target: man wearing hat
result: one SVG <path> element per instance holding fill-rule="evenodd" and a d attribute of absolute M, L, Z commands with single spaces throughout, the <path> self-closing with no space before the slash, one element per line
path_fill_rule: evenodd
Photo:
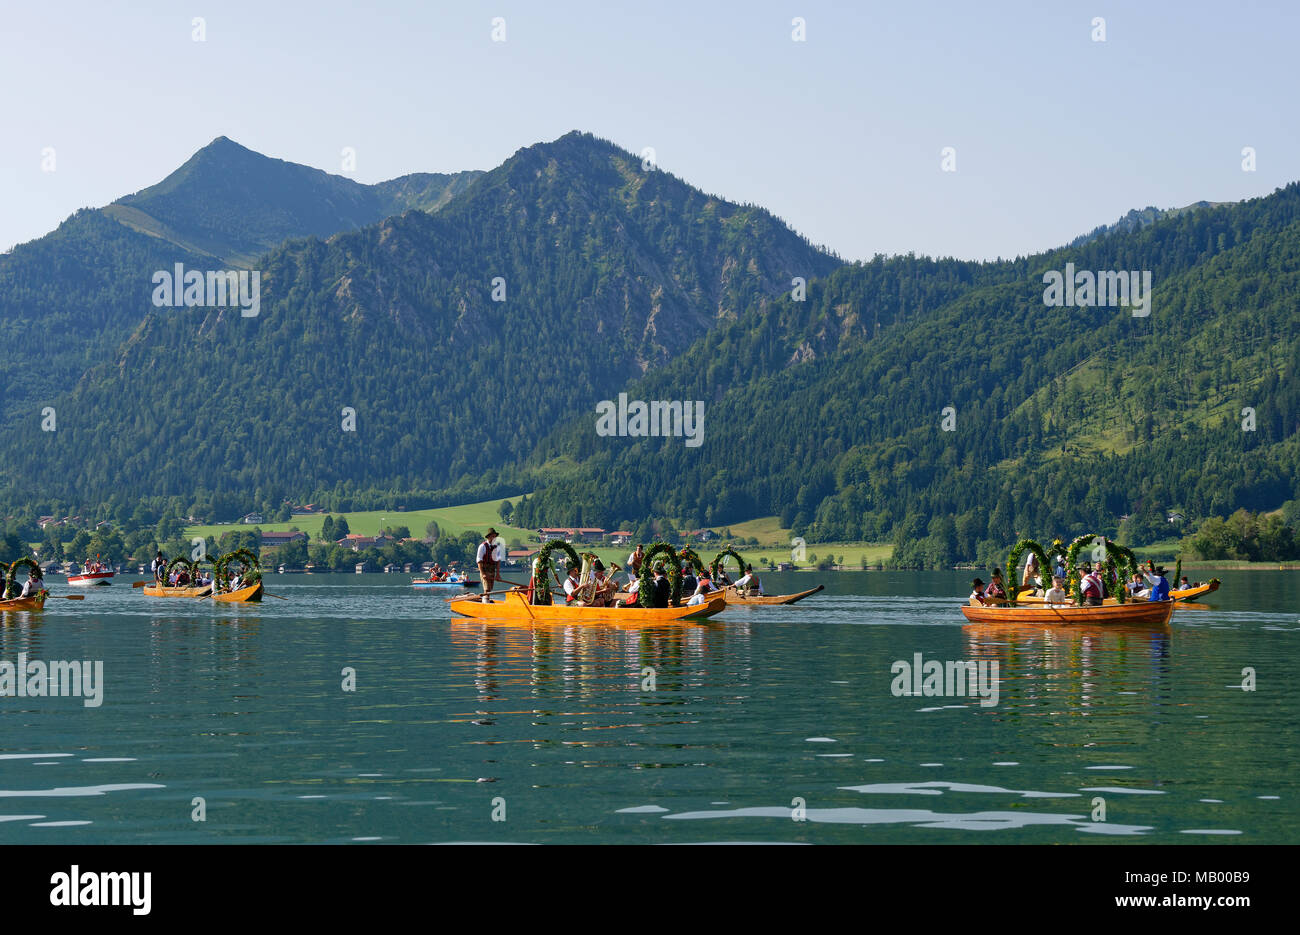
<path fill-rule="evenodd" d="M 1166 569 L 1162 566 L 1154 567 L 1154 573 L 1145 573 L 1145 578 L 1151 584 L 1151 589 L 1148 595 L 1148 601 L 1164 601 L 1169 600 L 1169 583 L 1165 577 Z M 1149 568 L 1152 563 L 1148 562 Z"/>
<path fill-rule="evenodd" d="M 503 547 L 494 528 L 489 528 L 484 540 L 478 547 L 476 555 L 476 561 L 482 584 L 483 601 L 488 601 L 495 582 L 499 580 L 498 573 L 499 564 L 503 559 Z"/>

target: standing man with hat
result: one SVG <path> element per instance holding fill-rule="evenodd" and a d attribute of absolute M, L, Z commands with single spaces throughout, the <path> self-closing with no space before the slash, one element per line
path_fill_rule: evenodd
<path fill-rule="evenodd" d="M 1148 568 L 1153 570 L 1144 575 L 1151 586 L 1148 601 L 1169 601 L 1169 583 L 1165 577 L 1166 569 L 1162 566 L 1156 568 L 1149 559 Z"/>
<path fill-rule="evenodd" d="M 482 601 L 487 602 L 495 582 L 499 580 L 498 570 L 499 564 L 504 558 L 502 545 L 494 528 L 489 528 L 483 542 L 478 545 L 476 556 L 476 561 L 483 589 Z"/>

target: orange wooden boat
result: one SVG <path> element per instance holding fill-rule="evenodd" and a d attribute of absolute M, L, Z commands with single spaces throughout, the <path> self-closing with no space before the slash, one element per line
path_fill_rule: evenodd
<path fill-rule="evenodd" d="M 651 625 L 707 618 L 725 610 L 727 600 L 720 594 L 699 605 L 662 608 L 620 607 L 584 607 L 559 604 L 549 605 L 530 605 L 521 591 L 508 591 L 502 601 L 483 602 L 479 597 L 464 597 L 449 602 L 450 609 L 461 616 L 507 622 L 574 624 L 616 624 Z"/>
<path fill-rule="evenodd" d="M 208 596 L 212 590 L 210 585 L 198 587 L 169 587 L 154 584 L 143 587 L 142 591 L 146 596 L 172 598 L 194 598 Z"/>
<path fill-rule="evenodd" d="M 42 610 L 48 594 L 43 588 L 34 595 L 25 598 L 21 597 L 5 600 L 0 600 L 0 612 L 12 612 L 38 610 Z"/>
<path fill-rule="evenodd" d="M 213 595 L 212 599 L 216 602 L 229 602 L 242 603 L 261 602 L 263 594 L 263 582 L 259 580 L 254 585 L 231 592 Z"/>
<path fill-rule="evenodd" d="M 1007 606 L 985 606 L 963 605 L 961 610 L 966 619 L 974 623 L 1021 624 L 1039 625 L 1048 624 L 1061 624 L 1151 626 L 1167 626 L 1177 603 L 1173 601 L 1158 602 L 1136 601 L 1121 605 L 1083 606 L 1036 605 L 1011 607 Z"/>
<path fill-rule="evenodd" d="M 793 604 L 805 598 L 824 590 L 824 585 L 819 585 L 814 588 L 796 593 L 784 595 L 762 595 L 755 592 L 741 591 L 732 586 L 725 587 L 724 592 L 728 604 L 749 605 L 786 605 Z"/>

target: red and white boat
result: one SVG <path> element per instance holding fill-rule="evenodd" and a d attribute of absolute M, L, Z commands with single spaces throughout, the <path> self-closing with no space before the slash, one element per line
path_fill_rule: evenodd
<path fill-rule="evenodd" d="M 108 585 L 115 574 L 109 566 L 96 562 L 88 562 L 82 569 L 80 574 L 68 575 L 66 583 L 70 586 L 84 587 Z"/>

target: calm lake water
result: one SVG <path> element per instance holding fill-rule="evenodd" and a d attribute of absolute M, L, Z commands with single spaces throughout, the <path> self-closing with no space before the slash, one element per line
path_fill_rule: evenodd
<path fill-rule="evenodd" d="M 247 607 L 144 598 L 126 576 L 77 602 L 52 600 L 42 615 L 6 615 L 0 627 L 0 660 L 102 660 L 105 684 L 99 708 L 75 698 L 0 697 L 0 843 L 502 842 L 1133 843 L 1300 842 L 1300 703 L 1291 680 L 1300 672 L 1300 572 L 1220 572 L 1225 587 L 1203 608 L 1179 609 L 1168 631 L 993 629 L 966 625 L 958 610 L 970 573 L 865 573 L 764 575 L 767 590 L 794 591 L 825 581 L 826 591 L 792 607 L 732 607 L 710 622 L 649 629 L 504 627 L 450 618 L 443 596 L 412 591 L 405 575 L 268 576 L 269 591 L 287 598 Z M 893 662 L 914 660 L 997 662 L 998 701 L 894 694 Z M 1241 689 L 1246 668 L 1254 669 L 1255 691 Z M 345 669 L 355 670 L 355 691 L 344 691 Z M 192 820 L 201 796 L 207 820 Z"/>

